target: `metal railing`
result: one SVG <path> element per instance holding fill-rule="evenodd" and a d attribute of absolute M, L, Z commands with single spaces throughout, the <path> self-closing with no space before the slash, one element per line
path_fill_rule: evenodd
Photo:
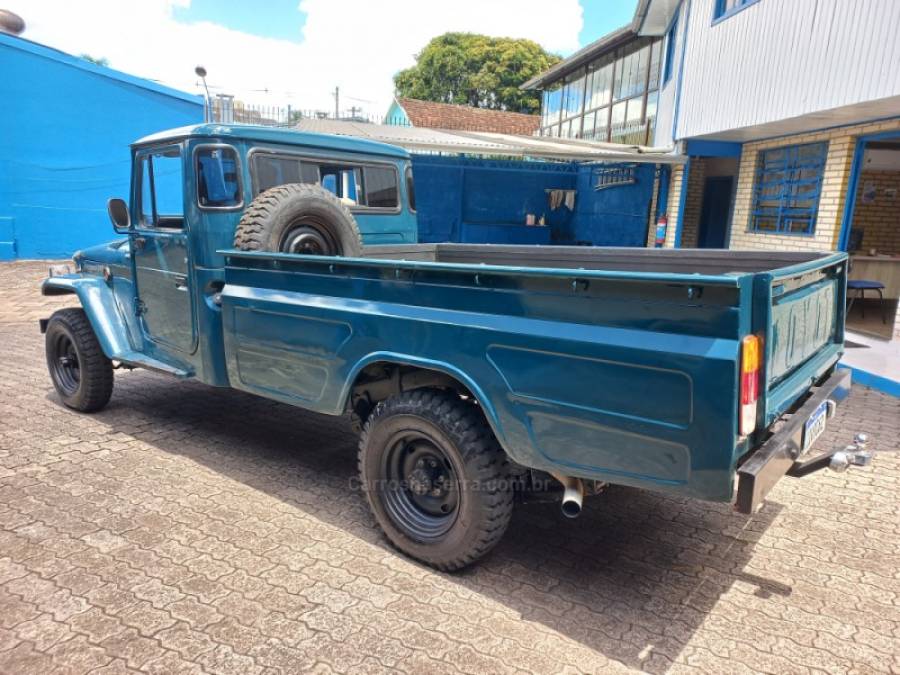
<path fill-rule="evenodd" d="M 235 100 L 229 96 L 219 95 L 211 100 L 209 107 L 211 121 L 224 124 L 250 124 L 277 127 L 286 127 L 293 126 L 305 119 L 323 119 L 409 126 L 409 122 L 402 118 L 385 119 L 384 116 L 366 113 L 355 107 L 340 111 L 330 110 L 297 108 L 290 105 L 283 106 L 245 103 Z"/>

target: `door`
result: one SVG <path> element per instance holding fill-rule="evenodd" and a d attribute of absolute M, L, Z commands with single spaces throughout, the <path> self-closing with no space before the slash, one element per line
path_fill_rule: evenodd
<path fill-rule="evenodd" d="M 192 353 L 196 347 L 196 331 L 192 308 L 190 286 L 188 234 L 184 212 L 185 204 L 183 188 L 184 182 L 181 146 L 175 145 L 138 152 L 136 166 L 136 188 L 135 229 L 131 236 L 131 248 L 135 269 L 137 300 L 136 311 L 139 315 L 144 336 L 163 350 L 176 357 Z"/>
<path fill-rule="evenodd" d="M 726 242 L 730 212 L 733 182 L 734 178 L 730 176 L 708 177 L 705 183 L 701 211 L 698 242 L 698 248 L 727 248 Z"/>

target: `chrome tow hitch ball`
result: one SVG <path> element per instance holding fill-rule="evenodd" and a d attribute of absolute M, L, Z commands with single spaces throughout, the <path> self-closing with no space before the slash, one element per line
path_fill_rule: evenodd
<path fill-rule="evenodd" d="M 867 451 L 868 435 L 864 433 L 857 433 L 854 439 L 854 443 L 855 451 L 852 456 L 851 459 L 852 464 L 856 466 L 867 466 L 871 463 L 873 456 L 873 452 L 868 450 Z"/>
<path fill-rule="evenodd" d="M 863 433 L 859 433 L 855 435 L 853 444 L 846 446 L 843 450 L 835 452 L 832 456 L 828 465 L 830 469 L 836 472 L 844 472 L 851 466 L 868 466 L 871 462 L 873 458 L 873 452 L 867 449 L 867 445 L 869 440 L 867 434 Z"/>

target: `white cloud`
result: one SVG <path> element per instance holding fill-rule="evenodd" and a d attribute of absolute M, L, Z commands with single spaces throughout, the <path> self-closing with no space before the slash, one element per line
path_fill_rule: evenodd
<path fill-rule="evenodd" d="M 382 115 L 390 102 L 393 88 L 391 77 L 396 71 L 414 64 L 414 56 L 432 37 L 451 30 L 533 39 L 551 51 L 565 52 L 577 48 L 583 13 L 577 0 L 456 0 L 450 3 L 427 0 L 300 0 L 299 11 L 307 14 L 300 43 L 260 37 L 208 22 L 182 23 L 173 18 L 174 7 L 189 5 L 190 0 L 8 0 L 3 4 L 26 19 L 26 38 L 72 53 L 108 58 L 111 67 L 199 94 L 193 67 L 201 63 L 207 68 L 210 87 L 246 101 L 320 109 L 333 109 L 332 89 L 341 86 L 342 108 L 360 104 L 369 112 Z"/>

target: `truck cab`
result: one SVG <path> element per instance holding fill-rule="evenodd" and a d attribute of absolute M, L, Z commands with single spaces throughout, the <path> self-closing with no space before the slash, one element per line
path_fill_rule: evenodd
<path fill-rule="evenodd" d="M 220 333 L 220 312 L 215 300 L 224 283 L 224 257 L 219 251 L 233 247 L 237 225 L 248 206 L 259 193 L 284 184 L 315 184 L 334 194 L 348 210 L 364 244 L 411 244 L 418 240 L 409 154 L 395 146 L 351 138 L 264 127 L 204 124 L 165 131 L 136 140 L 131 149 L 132 171 L 130 200 L 111 200 L 113 212 L 120 214 L 114 228 L 127 239 L 81 251 L 74 256 L 75 270 L 87 276 L 108 274 L 116 308 L 115 319 L 105 320 L 107 345 L 135 358 L 137 365 L 156 368 L 182 376 L 197 376 L 208 384 L 227 385 L 220 352 L 221 341 L 209 338 Z M 307 253 L 358 255 L 361 249 L 343 250 L 313 236 Z M 86 282 L 73 279 L 71 288 L 46 292 L 80 292 Z M 116 324 L 127 325 L 127 331 L 113 329 Z"/>

